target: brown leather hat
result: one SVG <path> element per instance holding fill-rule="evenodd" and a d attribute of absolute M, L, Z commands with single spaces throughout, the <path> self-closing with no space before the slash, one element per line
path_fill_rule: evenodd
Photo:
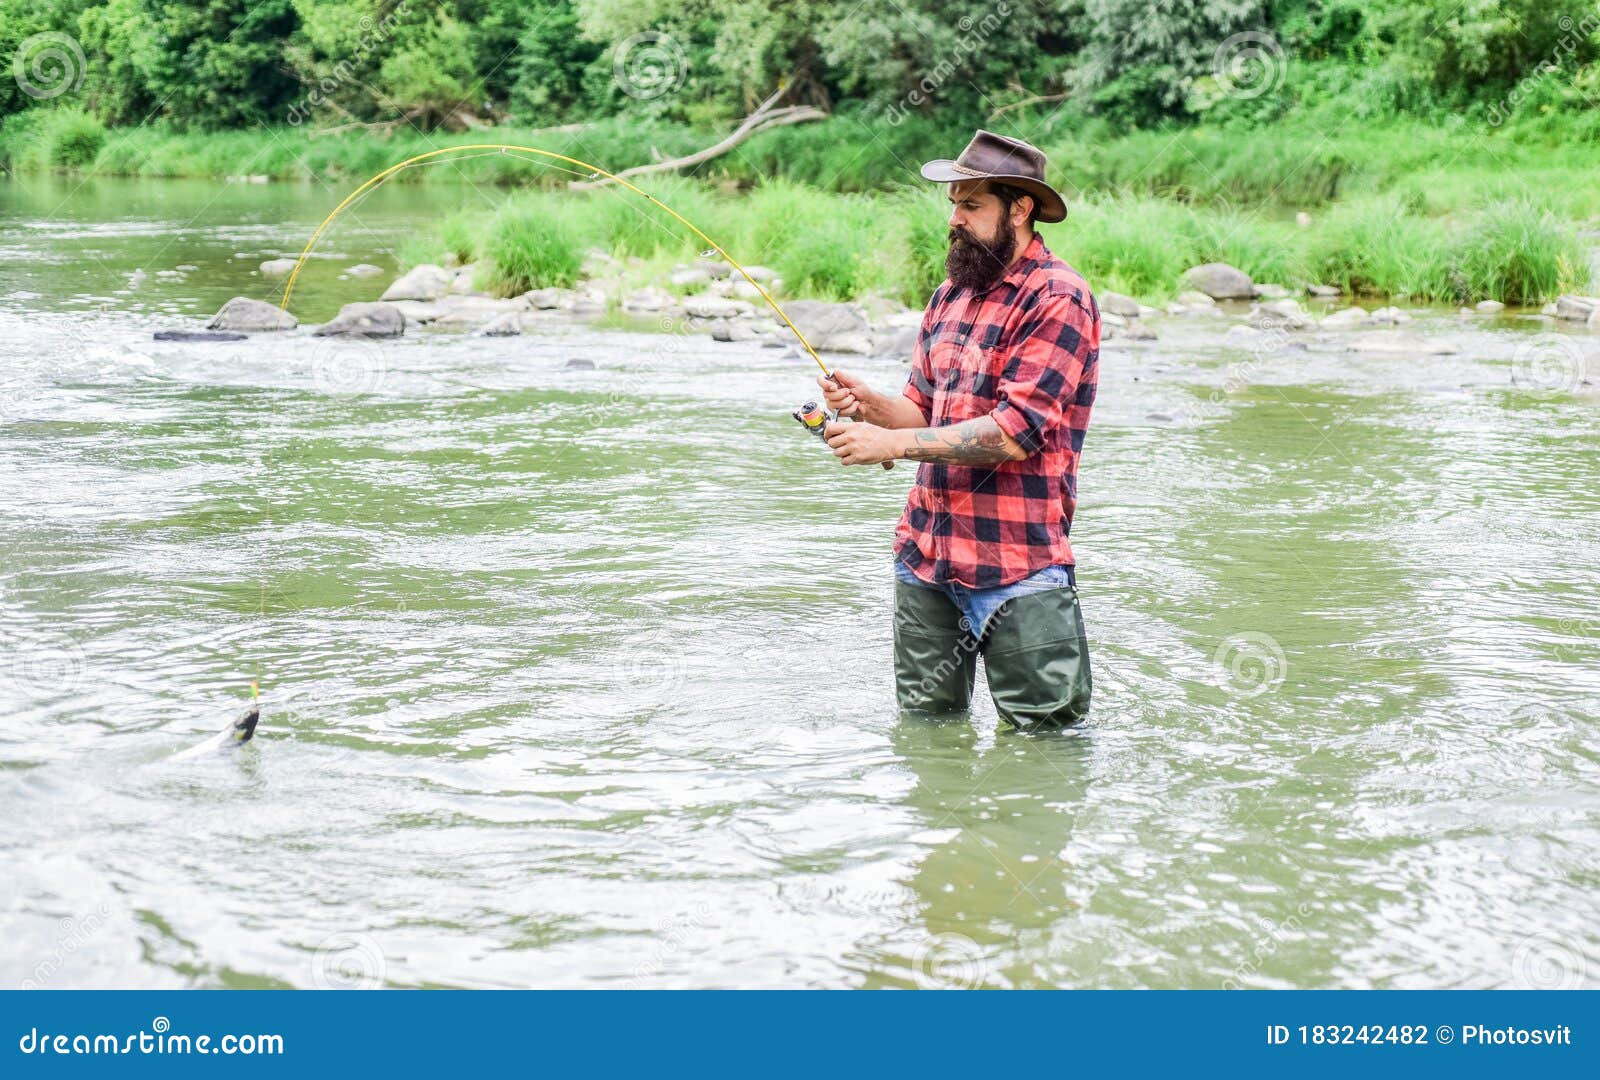
<path fill-rule="evenodd" d="M 956 160 L 938 159 L 925 163 L 920 170 L 924 178 L 941 184 L 983 179 L 1002 181 L 1027 191 L 1035 199 L 1038 221 L 1048 223 L 1063 221 L 1067 213 L 1064 199 L 1044 180 L 1046 155 L 1028 143 L 980 129 Z"/>

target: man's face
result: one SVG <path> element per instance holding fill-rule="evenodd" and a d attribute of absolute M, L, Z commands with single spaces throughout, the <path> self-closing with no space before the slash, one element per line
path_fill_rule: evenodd
<path fill-rule="evenodd" d="M 949 185 L 949 196 L 952 206 L 949 237 L 950 247 L 946 262 L 947 273 L 954 285 L 982 291 L 998 282 L 1009 266 L 1017 246 L 1016 225 L 1012 219 L 1020 208 L 1024 214 L 1027 206 L 1020 201 L 1008 212 L 1004 203 L 988 189 L 988 181 L 965 181 Z"/>
<path fill-rule="evenodd" d="M 950 184 L 948 194 L 952 209 L 949 224 L 953 241 L 957 236 L 991 245 L 1000 239 L 1000 228 L 1004 219 L 1004 203 L 988 189 L 988 182 L 979 180 Z"/>

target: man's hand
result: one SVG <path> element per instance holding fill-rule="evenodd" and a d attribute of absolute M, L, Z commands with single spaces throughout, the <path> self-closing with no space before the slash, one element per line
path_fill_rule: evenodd
<path fill-rule="evenodd" d="M 832 380 L 822 377 L 817 378 L 817 384 L 824 394 L 828 406 L 842 417 L 859 420 L 870 420 L 869 412 L 881 396 L 874 391 L 861 379 L 846 372 L 834 370 Z"/>
<path fill-rule="evenodd" d="M 824 432 L 827 442 L 843 465 L 867 465 L 891 461 L 900 456 L 904 448 L 904 435 L 866 422 L 844 423 L 833 422 L 826 425 Z"/>

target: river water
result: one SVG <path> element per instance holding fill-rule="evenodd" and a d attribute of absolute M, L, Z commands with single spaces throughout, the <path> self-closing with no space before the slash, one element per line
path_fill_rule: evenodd
<path fill-rule="evenodd" d="M 812 389 L 807 364 L 780 350 L 547 321 L 518 339 L 416 334 L 392 343 L 332 345 L 295 333 L 228 345 L 163 345 L 151 331 L 197 323 L 235 293 L 271 297 L 254 265 L 297 248 L 340 193 L 315 187 L 55 181 L 0 184 L 0 932 L 4 986 L 1490 987 L 1600 985 L 1600 390 L 1594 338 L 1525 319 L 1465 320 L 1435 311 L 1400 329 L 1243 336 L 1224 321 L 1166 322 L 1158 341 L 1107 343 L 1074 534 L 1097 686 L 1088 728 L 1055 738 L 1004 733 L 984 697 L 969 723 L 933 725 L 896 718 L 891 683 L 889 538 L 912 471 L 840 470 L 787 414 Z M 383 189 L 328 241 L 301 298 L 311 318 L 381 291 L 383 281 L 339 281 L 341 265 L 378 262 L 440 211 L 441 189 Z M 259 679 L 264 719 L 255 742 L 236 753 L 171 760 L 240 712 Z M 854 363 L 883 386 L 904 377 L 898 363 Z M 1070 259 L 1070 232 L 1046 236 Z"/>

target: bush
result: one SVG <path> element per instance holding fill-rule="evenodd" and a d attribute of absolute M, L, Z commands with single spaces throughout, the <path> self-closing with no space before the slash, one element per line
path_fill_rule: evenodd
<path fill-rule="evenodd" d="M 1510 303 L 1536 303 L 1567 290 L 1584 290 L 1590 283 L 1584 249 L 1573 231 L 1559 225 L 1549 213 L 1526 201 L 1506 202 L 1483 213 L 1472 223 L 1458 245 L 1456 262 L 1466 301 L 1487 298 Z"/>
<path fill-rule="evenodd" d="M 106 140 L 106 129 L 97 119 L 83 112 L 74 110 L 62 110 L 54 115 L 48 123 L 45 135 L 49 161 L 52 166 L 65 169 L 86 168 L 94 163 Z"/>
<path fill-rule="evenodd" d="M 582 261 L 582 248 L 579 239 L 565 217 L 548 198 L 528 203 L 508 203 L 494 216 L 478 255 L 488 268 L 484 287 L 501 295 L 514 296 L 532 289 L 554 286 L 571 287 L 578 282 Z"/>

